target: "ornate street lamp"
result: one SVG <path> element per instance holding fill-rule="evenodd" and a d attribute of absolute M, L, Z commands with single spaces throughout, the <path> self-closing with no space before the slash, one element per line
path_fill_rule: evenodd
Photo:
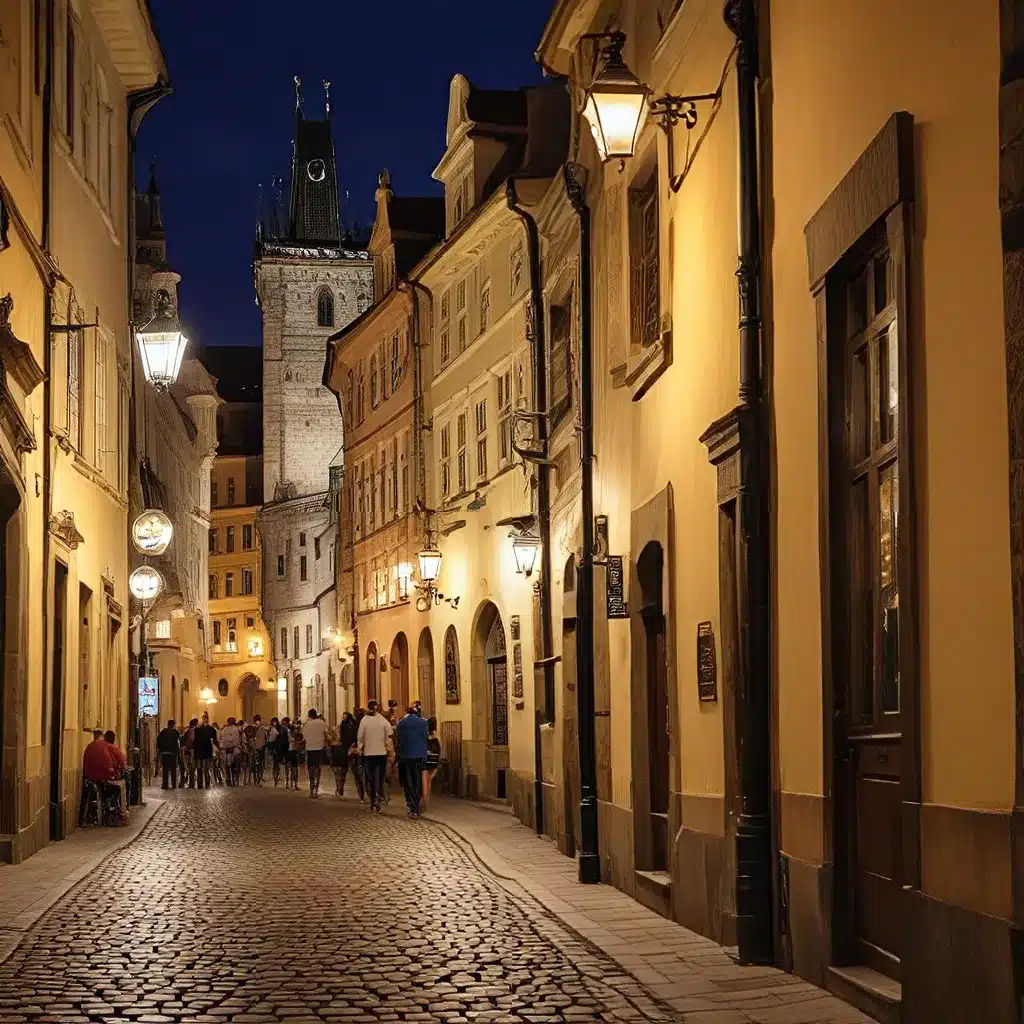
<path fill-rule="evenodd" d="M 438 578 L 443 553 L 431 546 L 428 541 L 428 546 L 418 552 L 417 557 L 419 565 L 419 573 L 422 583 L 430 585 L 435 584 Z"/>
<path fill-rule="evenodd" d="M 177 379 L 188 342 L 174 309 L 169 293 L 162 291 L 157 296 L 154 316 L 144 327 L 135 330 L 146 379 L 159 391 L 166 391 Z"/>
<path fill-rule="evenodd" d="M 527 531 L 519 533 L 513 531 L 508 535 L 512 540 L 512 546 L 518 573 L 528 578 L 532 575 L 540 549 L 541 541 L 539 537 Z"/>
<path fill-rule="evenodd" d="M 129 589 L 133 597 L 141 601 L 151 601 L 156 599 L 164 589 L 164 579 L 160 572 L 151 566 L 143 565 L 134 570 L 129 577 Z"/>
<path fill-rule="evenodd" d="M 165 553 L 170 545 L 173 535 L 173 525 L 165 513 L 158 509 L 146 509 L 135 521 L 132 527 L 132 538 L 137 551 L 145 555 L 159 556 Z"/>
<path fill-rule="evenodd" d="M 589 123 L 602 160 L 627 159 L 633 156 L 638 138 L 647 114 L 650 91 L 631 71 L 622 58 L 622 49 L 625 43 L 625 35 L 622 31 L 608 34 L 590 35 L 586 38 L 607 38 L 603 54 L 604 64 L 587 91 L 583 113 Z"/>

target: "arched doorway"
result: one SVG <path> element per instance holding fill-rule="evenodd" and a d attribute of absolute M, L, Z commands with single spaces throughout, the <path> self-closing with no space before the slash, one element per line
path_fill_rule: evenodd
<path fill-rule="evenodd" d="M 423 717 L 428 719 L 436 716 L 434 673 L 434 660 L 432 640 L 432 635 L 429 627 L 424 627 L 421 631 L 418 642 L 417 669 L 418 691 Z"/>
<path fill-rule="evenodd" d="M 399 632 L 392 643 L 389 662 L 391 697 L 398 702 L 399 714 L 401 716 L 410 703 L 408 665 L 408 642 L 404 632 Z"/>
<path fill-rule="evenodd" d="M 367 646 L 366 665 L 366 696 L 367 704 L 371 701 L 379 701 L 378 670 L 378 661 L 376 644 L 372 642 Z"/>
<path fill-rule="evenodd" d="M 564 853 L 569 856 L 575 856 L 579 835 L 581 788 L 578 736 L 578 705 L 576 639 L 577 618 L 576 595 L 576 558 L 571 555 L 565 564 L 563 580 L 562 643 L 561 655 L 562 677 L 562 744 L 564 819 Z"/>
<path fill-rule="evenodd" d="M 238 688 L 242 706 L 242 714 L 247 722 L 251 722 L 254 716 L 258 714 L 266 721 L 276 713 L 276 701 L 273 694 L 262 689 L 259 678 L 252 674 L 247 674 L 240 680 Z"/>
<path fill-rule="evenodd" d="M 484 602 L 477 613 L 473 636 L 471 711 L 473 726 L 473 746 L 478 750 L 482 740 L 484 748 L 483 778 L 478 783 L 480 793 L 500 799 L 509 799 L 508 782 L 509 760 L 509 704 L 507 654 L 504 626 L 497 608 L 492 602 Z"/>

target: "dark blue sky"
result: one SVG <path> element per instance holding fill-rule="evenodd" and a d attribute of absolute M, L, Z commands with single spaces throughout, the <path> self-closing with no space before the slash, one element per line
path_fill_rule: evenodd
<path fill-rule="evenodd" d="M 271 4 L 263 0 L 151 0 L 175 92 L 147 115 L 138 142 L 139 187 L 144 187 L 149 160 L 156 158 L 171 263 L 182 276 L 182 314 L 196 342 L 210 345 L 259 343 L 260 322 L 252 285 L 251 260 L 258 205 L 258 184 L 288 171 L 293 133 L 294 75 L 302 77 L 306 114 L 319 117 L 323 109 L 322 78 L 332 82 L 333 131 L 342 191 L 351 193 L 348 215 L 367 226 L 373 219 L 373 194 L 379 169 L 389 167 L 397 194 L 430 194 L 438 188 L 429 175 L 443 153 L 449 79 L 458 71 L 482 87 L 509 88 L 541 80 L 532 55 L 554 0 L 291 0 Z"/>

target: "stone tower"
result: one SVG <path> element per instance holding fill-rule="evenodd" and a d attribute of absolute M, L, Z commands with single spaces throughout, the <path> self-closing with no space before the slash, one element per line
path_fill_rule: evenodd
<path fill-rule="evenodd" d="M 259 225 L 254 264 L 257 297 L 263 319 L 263 400 L 264 506 L 260 517 L 264 554 L 263 614 L 272 635 L 279 685 L 287 689 L 289 714 L 303 714 L 312 706 L 323 712 L 322 698 L 337 675 L 338 663 L 326 638 L 336 624 L 335 555 L 337 544 L 336 502 L 332 499 L 340 480 L 344 430 L 335 398 L 322 383 L 327 339 L 371 305 L 373 293 L 372 259 L 342 232 L 329 100 L 323 120 L 306 119 L 297 91 L 294 144 L 286 211 L 282 203 Z"/>

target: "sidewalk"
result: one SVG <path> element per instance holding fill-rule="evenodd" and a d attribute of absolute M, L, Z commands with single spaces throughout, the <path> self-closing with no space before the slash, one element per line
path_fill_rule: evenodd
<path fill-rule="evenodd" d="M 684 1013 L 687 1024 L 875 1024 L 871 1019 L 849 1005 L 797 977 L 774 968 L 738 966 L 718 944 L 652 912 L 610 885 L 582 886 L 576 879 L 576 861 L 561 855 L 552 843 L 535 835 L 505 809 L 453 799 L 436 798 L 425 817 L 448 828 L 509 890 L 530 896 L 555 917 L 606 954 L 666 1004 Z"/>
<path fill-rule="evenodd" d="M 137 838 L 161 807 L 163 801 L 146 793 L 146 806 L 131 809 L 129 824 L 121 828 L 97 827 L 76 830 L 67 839 L 50 845 L 18 865 L 0 865 L 0 962 L 6 959 L 19 943 L 24 933 L 70 889 L 94 870 L 108 857 Z"/>

